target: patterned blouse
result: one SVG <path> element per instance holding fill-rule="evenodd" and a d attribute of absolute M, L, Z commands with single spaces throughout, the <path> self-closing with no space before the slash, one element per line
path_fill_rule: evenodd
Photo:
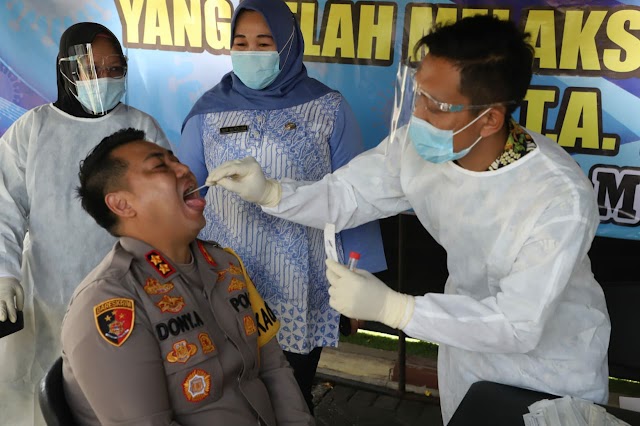
<path fill-rule="evenodd" d="M 339 339 L 339 313 L 329 306 L 323 235 L 323 230 L 311 228 L 266 214 L 259 206 L 243 201 L 237 194 L 212 186 L 206 193 L 207 202 L 204 213 L 207 222 L 199 237 L 234 249 L 242 259 L 259 292 L 281 321 L 278 340 L 284 350 L 305 355 L 315 347 L 336 346 Z M 192 117 L 185 127 L 181 144 L 174 149 L 182 162 L 190 166 L 201 184 L 208 172 L 226 161 L 252 156 L 261 164 L 266 175 L 274 179 L 288 178 L 303 181 L 317 181 L 363 151 L 360 136 L 352 111 L 340 93 L 331 92 L 309 102 L 287 108 L 268 110 L 243 110 L 206 113 Z M 344 262 L 350 250 L 359 251 L 370 265 L 361 267 L 375 272 L 386 268 L 379 226 L 376 221 L 339 233 L 336 238 L 339 259 Z"/>

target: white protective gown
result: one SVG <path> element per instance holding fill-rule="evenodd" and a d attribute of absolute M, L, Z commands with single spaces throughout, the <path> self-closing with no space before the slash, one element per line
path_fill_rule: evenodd
<path fill-rule="evenodd" d="M 355 158 L 347 165 L 312 186 L 291 182 L 284 183 L 282 202 L 275 208 L 264 208 L 266 212 L 310 226 L 321 227 L 328 222 L 336 224 L 337 230 L 352 227 L 371 220 L 391 216 L 412 207 L 425 228 L 446 249 L 449 275 L 444 294 L 429 293 L 416 298 L 414 314 L 403 331 L 410 336 L 439 343 L 438 376 L 443 418 L 447 424 L 472 382 L 487 380 L 562 395 L 572 395 L 604 404 L 608 397 L 608 372 L 607 357 L 610 323 L 602 289 L 593 277 L 587 254 L 599 222 L 595 193 L 591 185 L 573 159 L 557 143 L 530 131 L 538 148 L 510 165 L 492 172 L 470 172 L 453 163 L 433 164 L 422 160 L 409 141 L 390 144 L 386 160 L 387 141 Z M 423 273 L 430 274 L 427 260 Z"/>
<path fill-rule="evenodd" d="M 0 276 L 12 276 L 19 279 L 25 291 L 24 329 L 0 340 L 0 424 L 15 426 L 44 424 L 34 392 L 39 381 L 60 354 L 60 337 L 61 325 L 67 304 L 75 288 L 112 248 L 115 240 L 83 210 L 74 190 L 79 185 L 78 174 L 80 161 L 105 137 L 120 129 L 130 127 L 145 130 L 147 139 L 168 148 L 170 144 L 156 121 L 148 115 L 134 108 L 121 104 L 108 114 L 99 118 L 78 118 L 65 113 L 49 103 L 30 110 L 14 123 L 0 139 Z M 23 254 L 23 240 L 29 231 Z"/>

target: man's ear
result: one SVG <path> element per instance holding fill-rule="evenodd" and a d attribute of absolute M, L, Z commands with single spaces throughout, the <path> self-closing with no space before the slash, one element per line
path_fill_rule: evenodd
<path fill-rule="evenodd" d="M 502 105 L 497 105 L 491 108 L 485 115 L 483 118 L 484 123 L 482 128 L 480 134 L 484 139 L 498 132 L 503 128 L 505 120 L 506 108 Z"/>
<path fill-rule="evenodd" d="M 131 218 L 136 216 L 136 212 L 129 200 L 131 194 L 125 191 L 119 191 L 108 193 L 105 197 L 105 202 L 107 206 L 113 213 L 119 217 L 126 218 Z"/>

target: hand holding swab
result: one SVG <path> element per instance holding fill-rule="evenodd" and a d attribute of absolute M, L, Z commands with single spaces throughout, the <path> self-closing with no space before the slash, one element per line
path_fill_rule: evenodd
<path fill-rule="evenodd" d="M 215 183 L 212 185 L 205 183 L 205 184 L 190 191 L 185 194 L 185 197 L 195 192 L 205 188 L 205 187 L 214 186 L 215 184 Z"/>

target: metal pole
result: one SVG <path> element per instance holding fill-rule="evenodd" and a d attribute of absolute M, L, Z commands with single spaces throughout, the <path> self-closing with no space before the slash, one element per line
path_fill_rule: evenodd
<path fill-rule="evenodd" d="M 398 291 L 402 292 L 405 275 L 404 244 L 404 230 L 405 226 L 404 221 L 404 214 L 400 213 L 398 216 L 398 279 L 397 283 Z M 405 393 L 406 389 L 406 337 L 405 333 L 398 329 L 399 342 L 398 343 L 398 392 Z"/>

